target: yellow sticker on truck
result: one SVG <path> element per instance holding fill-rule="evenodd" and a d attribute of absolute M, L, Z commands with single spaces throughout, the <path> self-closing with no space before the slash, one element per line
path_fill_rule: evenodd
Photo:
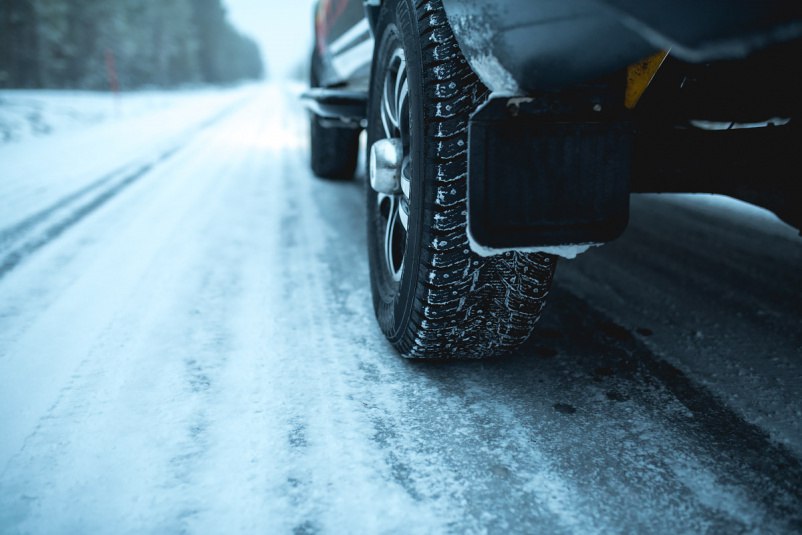
<path fill-rule="evenodd" d="M 633 110 L 667 56 L 669 51 L 661 51 L 648 57 L 637 63 L 630 65 L 627 69 L 627 82 L 625 94 L 625 107 Z"/>

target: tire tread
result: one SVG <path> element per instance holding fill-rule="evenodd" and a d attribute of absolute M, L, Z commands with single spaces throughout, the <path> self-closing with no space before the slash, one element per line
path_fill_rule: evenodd
<path fill-rule="evenodd" d="M 310 162 L 313 173 L 318 177 L 336 180 L 348 180 L 353 178 L 358 160 L 360 129 L 352 128 L 328 127 L 323 125 L 321 118 L 314 114 L 310 114 Z"/>
<path fill-rule="evenodd" d="M 431 184 L 423 201 L 424 223 L 420 266 L 412 310 L 407 324 L 393 343 L 403 356 L 411 358 L 478 358 L 502 354 L 517 347 L 529 337 L 544 305 L 557 260 L 549 255 L 510 252 L 490 257 L 479 256 L 471 249 L 467 232 L 467 152 L 469 115 L 488 97 L 488 91 L 473 72 L 462 55 L 449 26 L 440 0 L 418 0 L 413 2 L 423 65 L 424 124 L 427 138 L 425 178 Z"/>

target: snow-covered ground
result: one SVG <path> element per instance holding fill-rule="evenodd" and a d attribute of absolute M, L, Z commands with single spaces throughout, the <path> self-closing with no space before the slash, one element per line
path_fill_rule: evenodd
<path fill-rule="evenodd" d="M 68 92 L 0 91 L 0 128 L 13 133 L 8 141 L 0 144 L 1 175 L 0 196 L 5 206 L 0 215 L 0 228 L 7 228 L 73 194 L 92 187 L 116 174 L 125 174 L 152 163 L 184 143 L 199 130 L 255 94 L 256 90 L 252 85 L 226 91 L 199 90 L 170 93 L 124 94 L 116 101 L 115 97 L 103 93 Z"/>
<path fill-rule="evenodd" d="M 532 341 L 509 358 L 486 362 L 425 363 L 400 360 L 381 336 L 372 316 L 363 230 L 363 178 L 351 183 L 316 181 L 307 170 L 307 120 L 297 101 L 297 87 L 270 85 L 211 91 L 132 95 L 119 114 L 106 95 L 1 93 L 0 118 L 12 116 L 3 103 L 16 99 L 40 103 L 42 121 L 53 126 L 47 135 L 26 133 L 0 146 L 0 533 L 401 533 L 796 532 L 802 524 L 801 329 L 797 292 L 802 285 L 802 256 L 796 234 L 778 222 L 728 201 L 649 196 L 633 200 L 632 226 L 621 240 L 560 264 L 548 311 Z M 66 119 L 63 110 L 74 106 L 82 119 Z"/>
<path fill-rule="evenodd" d="M 108 92 L 44 90 L 0 90 L 0 143 L 17 143 L 34 138 L 40 138 L 71 131 L 73 132 L 102 123 L 127 121 L 145 115 L 151 115 L 173 110 L 177 107 L 185 107 L 191 102 L 198 104 L 219 99 L 219 90 L 204 88 L 169 92 L 159 90 L 114 93 Z"/>

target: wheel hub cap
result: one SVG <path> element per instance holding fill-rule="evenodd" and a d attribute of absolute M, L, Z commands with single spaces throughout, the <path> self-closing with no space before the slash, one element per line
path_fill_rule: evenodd
<path fill-rule="evenodd" d="M 397 138 L 380 139 L 371 146 L 369 167 L 370 171 L 370 185 L 374 191 L 387 195 L 394 195 L 400 193 L 400 182 L 403 157 L 403 144 L 401 139 Z"/>

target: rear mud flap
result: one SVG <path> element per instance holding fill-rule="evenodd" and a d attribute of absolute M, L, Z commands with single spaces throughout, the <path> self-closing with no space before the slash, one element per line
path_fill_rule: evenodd
<path fill-rule="evenodd" d="M 570 109 L 529 99 L 492 99 L 472 117 L 469 126 L 468 225 L 473 240 L 482 247 L 505 249 L 525 248 L 608 242 L 623 233 L 628 221 L 629 206 L 632 130 L 628 122 L 605 117 L 597 104 L 595 113 L 591 104 L 583 117 Z"/>

